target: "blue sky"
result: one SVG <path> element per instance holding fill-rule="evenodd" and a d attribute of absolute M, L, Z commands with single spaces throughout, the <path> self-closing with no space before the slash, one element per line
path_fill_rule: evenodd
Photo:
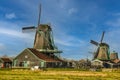
<path fill-rule="evenodd" d="M 109 44 L 110 45 L 110 49 L 111 53 L 114 50 L 120 54 L 119 43 L 120 45 L 120 36 L 119 38 L 120 32 L 120 1 L 118 0 L 0 0 L 0 38 L 1 36 L 0 43 L 0 56 L 5 55 L 11 56 L 15 56 L 21 52 L 23 50 L 28 47 L 33 47 L 34 37 L 35 32 L 29 33 L 22 33 L 22 27 L 26 26 L 37 25 L 38 15 L 38 6 L 40 2 L 42 5 L 41 23 L 50 23 L 52 27 L 54 36 L 54 40 L 57 47 L 61 50 L 63 50 L 63 52 L 61 55 L 62 57 L 70 59 L 74 59 L 78 60 L 83 58 L 87 58 L 87 56 L 90 60 L 92 58 L 92 54 L 88 53 L 95 51 L 96 47 L 95 45 L 90 44 L 90 40 L 92 39 L 99 42 L 101 37 L 102 31 L 106 31 L 105 36 L 103 41 Z"/>

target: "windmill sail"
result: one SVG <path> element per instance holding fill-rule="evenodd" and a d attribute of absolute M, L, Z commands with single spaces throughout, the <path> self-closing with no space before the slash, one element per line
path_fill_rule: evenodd
<path fill-rule="evenodd" d="M 98 46 L 97 50 L 94 55 L 94 59 L 98 59 L 97 58 L 99 52 L 99 48 Z"/>
<path fill-rule="evenodd" d="M 39 6 L 39 12 L 38 21 L 38 25 L 36 30 L 34 43 L 34 47 L 35 49 L 36 42 L 37 32 L 38 34 L 40 22 L 41 12 L 41 3 Z"/>
<path fill-rule="evenodd" d="M 99 45 L 99 43 L 95 41 L 92 40 L 89 42 L 97 46 Z"/>
<path fill-rule="evenodd" d="M 23 27 L 22 30 L 23 33 L 28 32 L 33 32 L 37 29 L 36 28 L 35 26 L 31 26 L 29 27 Z"/>
<path fill-rule="evenodd" d="M 102 34 L 101 41 L 100 42 L 102 43 L 104 36 L 105 32 L 104 30 Z"/>

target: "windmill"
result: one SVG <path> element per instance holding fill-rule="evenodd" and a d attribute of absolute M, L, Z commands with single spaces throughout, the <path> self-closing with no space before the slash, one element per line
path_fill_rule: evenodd
<path fill-rule="evenodd" d="M 94 58 L 93 59 L 105 60 L 109 60 L 109 45 L 108 44 L 103 42 L 103 40 L 105 32 L 103 30 L 102 36 L 99 44 L 98 42 L 97 42 L 93 40 L 90 41 L 90 43 L 95 44 L 93 45 L 97 46 L 97 50 L 94 55 Z"/>
<path fill-rule="evenodd" d="M 59 51 L 57 47 L 55 46 L 53 38 L 53 34 L 51 26 L 48 24 L 40 24 L 41 10 L 41 4 L 39 7 L 39 12 L 38 23 L 37 27 L 33 26 L 27 27 L 23 27 L 22 30 L 24 32 L 30 30 L 30 31 L 33 30 L 31 31 L 36 30 L 34 42 L 34 44 L 33 48 L 39 51 L 40 52 L 48 54 L 46 55 L 51 55 L 52 54 L 53 55 L 55 53 L 62 53 L 62 51 Z"/>

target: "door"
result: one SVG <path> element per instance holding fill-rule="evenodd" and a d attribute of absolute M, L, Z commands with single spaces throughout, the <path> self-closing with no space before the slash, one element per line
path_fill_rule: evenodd
<path fill-rule="evenodd" d="M 41 68 L 45 67 L 45 62 L 41 61 L 43 62 L 40 62 L 40 66 Z"/>
<path fill-rule="evenodd" d="M 27 61 L 24 61 L 24 67 L 28 67 Z"/>

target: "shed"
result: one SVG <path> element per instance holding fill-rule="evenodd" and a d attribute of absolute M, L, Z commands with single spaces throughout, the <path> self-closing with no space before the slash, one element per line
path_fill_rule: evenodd
<path fill-rule="evenodd" d="M 96 59 L 92 61 L 91 64 L 92 66 L 99 67 L 103 67 L 103 61 L 99 60 L 100 59 Z"/>
<path fill-rule="evenodd" d="M 0 67 L 3 68 L 11 68 L 12 66 L 12 60 L 8 58 L 4 57 L 6 58 L 2 57 L 4 58 L 0 58 Z"/>
<path fill-rule="evenodd" d="M 102 60 L 96 59 L 91 62 L 92 64 L 90 65 L 95 66 L 99 67 L 98 66 L 100 67 L 109 68 L 115 68 L 117 66 L 115 65 L 119 65 L 114 62 L 110 60 Z"/>

